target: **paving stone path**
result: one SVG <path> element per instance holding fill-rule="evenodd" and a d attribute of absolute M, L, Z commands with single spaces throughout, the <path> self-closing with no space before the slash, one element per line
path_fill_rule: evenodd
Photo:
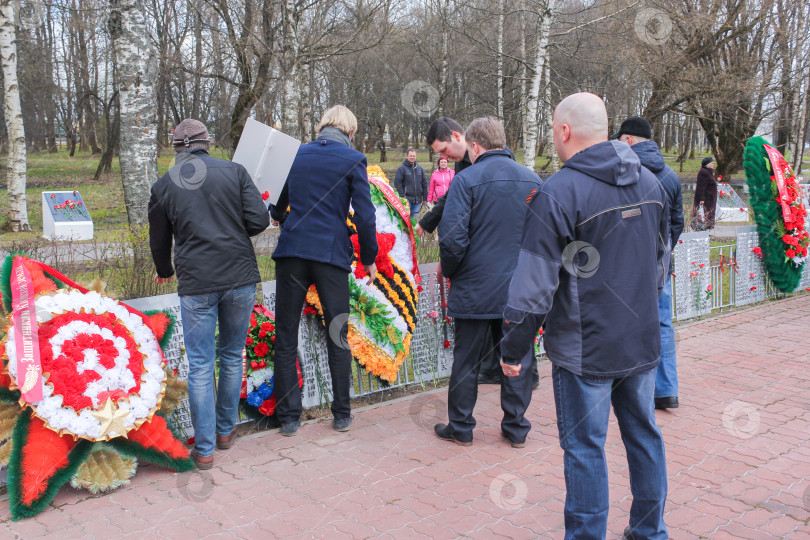
<path fill-rule="evenodd" d="M 512 449 L 499 437 L 498 387 L 481 386 L 474 446 L 465 449 L 434 438 L 431 425 L 445 419 L 446 390 L 439 390 L 355 411 L 355 421 L 349 433 L 335 433 L 328 421 L 304 424 L 295 438 L 284 438 L 276 430 L 240 438 L 231 450 L 217 453 L 212 471 L 174 474 L 156 467 L 142 467 L 129 485 L 103 497 L 63 487 L 50 508 L 31 520 L 10 522 L 6 497 L 0 498 L 0 538 L 257 538 L 562 538 L 564 489 L 562 453 L 558 445 L 549 363 L 544 363 L 529 415 L 533 428 L 525 449 Z M 810 538 L 810 348 L 807 343 L 810 314 L 810 294 L 677 327 L 681 408 L 656 413 L 667 444 L 669 486 L 666 519 L 672 538 L 748 539 Z M 618 538 L 627 524 L 631 499 L 624 450 L 613 418 L 607 444 L 611 488 L 608 538 Z"/>

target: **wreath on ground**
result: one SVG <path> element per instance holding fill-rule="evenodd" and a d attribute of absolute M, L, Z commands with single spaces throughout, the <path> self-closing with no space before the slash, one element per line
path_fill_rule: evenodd
<path fill-rule="evenodd" d="M 178 405 L 186 386 L 166 370 L 162 349 L 170 339 L 176 321 L 166 312 L 143 313 L 100 294 L 101 285 L 91 292 L 48 266 L 18 252 L 8 255 L 0 273 L 3 309 L 9 314 L 0 345 L 0 464 L 8 467 L 9 503 L 13 520 L 33 516 L 48 506 L 61 486 L 70 481 L 73 486 L 86 488 L 95 493 L 125 485 L 136 471 L 138 459 L 179 471 L 194 469 L 188 450 L 169 428 L 165 418 Z"/>
<path fill-rule="evenodd" d="M 805 261 L 807 260 L 810 235 L 806 229 L 806 210 L 802 200 L 800 187 L 790 166 L 779 152 L 773 148 L 761 137 L 752 137 L 747 143 L 744 155 L 744 163 L 750 194 L 750 203 L 754 211 L 762 256 L 768 276 L 778 290 L 787 293 L 794 291 L 800 282 Z"/>

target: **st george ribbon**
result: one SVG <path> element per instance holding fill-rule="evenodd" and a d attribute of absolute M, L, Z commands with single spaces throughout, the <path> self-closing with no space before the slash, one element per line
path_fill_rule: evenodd
<path fill-rule="evenodd" d="M 43 386 L 39 347 L 38 329 L 36 314 L 33 281 L 29 272 L 24 266 L 22 257 L 16 256 L 13 261 L 11 281 L 12 303 L 12 316 L 15 339 L 17 370 L 17 385 L 21 392 L 23 400 L 29 403 L 37 402 L 43 400 Z"/>
<path fill-rule="evenodd" d="M 409 210 L 405 207 L 400 198 L 387 182 L 373 176 L 368 177 L 369 182 L 376 186 L 383 194 L 388 202 L 399 214 L 408 226 L 409 238 L 412 246 L 414 246 L 413 253 L 413 262 L 412 271 L 414 279 L 418 285 L 421 281 L 421 277 L 418 266 L 415 238 Z"/>

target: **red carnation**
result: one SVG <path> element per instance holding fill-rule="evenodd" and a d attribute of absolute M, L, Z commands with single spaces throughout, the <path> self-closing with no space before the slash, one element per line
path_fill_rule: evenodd
<path fill-rule="evenodd" d="M 258 362 L 254 361 L 251 361 L 250 365 L 252 370 L 254 370 L 258 369 L 259 365 Z"/>
<path fill-rule="evenodd" d="M 445 340 L 443 346 L 444 344 L 444 348 L 449 348 L 450 346 L 450 342 L 449 340 Z"/>
<path fill-rule="evenodd" d="M 417 291 L 420 292 L 424 291 L 423 290 L 423 287 L 420 285 L 417 286 Z"/>
<path fill-rule="evenodd" d="M 794 249 L 790 248 L 786 250 L 786 254 L 788 258 L 793 258 L 796 256 L 796 252 Z"/>
<path fill-rule="evenodd" d="M 700 268 L 702 268 L 706 265 L 702 263 L 697 266 Z"/>
<path fill-rule="evenodd" d="M 268 191 L 264 191 L 266 192 L 262 193 L 262 199 L 264 200 L 268 200 L 270 195 Z"/>
<path fill-rule="evenodd" d="M 758 288 L 755 286 L 753 286 L 749 289 L 752 291 L 756 290 Z"/>
<path fill-rule="evenodd" d="M 253 338 L 249 336 L 248 336 L 246 340 L 246 346 L 249 346 L 253 344 L 254 342 Z"/>
<path fill-rule="evenodd" d="M 260 329 L 259 332 L 258 337 L 261 339 L 266 337 L 267 333 L 264 329 Z"/>
<path fill-rule="evenodd" d="M 752 278 L 756 277 L 755 276 L 755 273 L 751 273 L 750 276 Z"/>
<path fill-rule="evenodd" d="M 255 354 L 260 358 L 266 356 L 269 352 L 269 348 L 267 344 L 262 342 L 259 342 L 253 349 Z"/>
<path fill-rule="evenodd" d="M 273 330 L 272 325 L 273 324 L 269 322 L 265 322 L 261 324 L 261 328 L 266 331 L 268 331 L 268 332 Z"/>
<path fill-rule="evenodd" d="M 276 337 L 274 334 L 270 339 L 271 343 L 275 343 Z"/>
<path fill-rule="evenodd" d="M 712 290 L 712 286 L 710 285 L 708 285 L 706 289 L 707 291 L 711 292 Z"/>

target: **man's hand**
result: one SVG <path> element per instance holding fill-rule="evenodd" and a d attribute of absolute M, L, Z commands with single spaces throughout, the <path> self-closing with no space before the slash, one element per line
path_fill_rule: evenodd
<path fill-rule="evenodd" d="M 504 363 L 502 358 L 500 364 L 505 376 L 510 377 L 516 377 L 520 375 L 521 368 L 522 366 L 520 364 L 514 365 Z"/>
<path fill-rule="evenodd" d="M 415 235 L 421 238 L 424 233 L 424 230 L 418 222 L 417 224 L 414 228 L 414 231 Z"/>
<path fill-rule="evenodd" d="M 369 277 L 368 281 L 367 282 L 368 285 L 372 285 L 374 280 L 376 276 L 376 270 L 377 272 L 376 264 L 372 263 L 374 264 L 368 265 L 364 265 L 364 270 L 368 273 Z"/>
<path fill-rule="evenodd" d="M 157 284 L 165 284 L 170 282 L 173 278 L 173 276 L 172 276 L 165 278 L 160 278 L 156 272 L 153 277 L 153 282 Z"/>

